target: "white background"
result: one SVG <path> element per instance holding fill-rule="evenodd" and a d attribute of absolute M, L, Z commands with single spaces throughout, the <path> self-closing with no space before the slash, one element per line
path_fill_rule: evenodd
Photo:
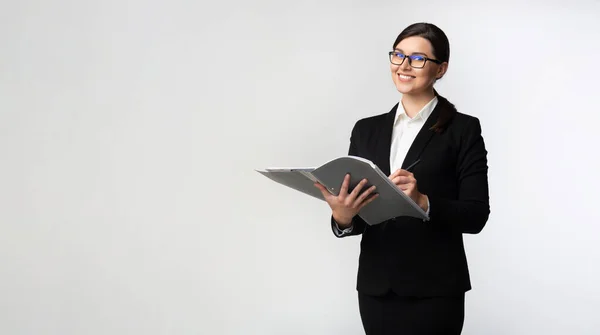
<path fill-rule="evenodd" d="M 474 290 L 468 293 L 464 334 L 598 334 L 600 330 L 600 243 L 598 131 L 598 105 L 600 6 L 598 1 L 491 2 L 483 4 L 434 1 L 234 1 L 208 4 L 195 1 L 79 1 L 3 0 L 0 9 L 0 334 L 362 334 L 355 289 L 359 238 L 335 239 L 330 230 L 328 205 L 271 182 L 253 170 L 270 166 L 314 166 L 346 153 L 351 128 L 357 119 L 386 112 L 400 99 L 391 79 L 387 54 L 398 33 L 411 22 L 432 21 L 446 32 L 451 42 L 450 70 L 436 88 L 462 111 L 480 118 L 488 151 L 492 214 L 482 234 L 465 236 Z"/>

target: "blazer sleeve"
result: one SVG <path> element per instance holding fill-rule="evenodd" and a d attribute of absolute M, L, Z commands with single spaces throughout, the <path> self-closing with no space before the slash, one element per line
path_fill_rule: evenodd
<path fill-rule="evenodd" d="M 482 230 L 488 219 L 490 212 L 489 203 L 487 153 L 481 131 L 480 121 L 473 116 L 466 126 L 461 137 L 457 163 L 457 173 L 458 199 L 446 199 L 438 197 L 429 197 L 431 207 L 430 212 L 430 224 L 440 224 L 449 225 L 453 228 L 465 233 L 477 234 Z"/>
<path fill-rule="evenodd" d="M 352 220 L 352 226 L 353 228 L 351 232 L 342 234 L 336 234 L 335 222 L 332 215 L 331 217 L 331 227 L 333 232 L 335 236 L 340 238 L 349 236 L 358 235 L 363 233 L 366 227 L 366 223 L 360 216 L 356 215 Z M 359 122 L 357 122 L 353 128 L 350 139 L 350 144 L 348 152 L 348 155 L 353 156 L 358 156 L 357 142 L 360 137 L 359 134 Z"/>

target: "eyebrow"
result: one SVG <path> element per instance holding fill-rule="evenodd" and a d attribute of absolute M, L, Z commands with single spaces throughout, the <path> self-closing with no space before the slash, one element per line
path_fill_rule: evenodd
<path fill-rule="evenodd" d="M 425 53 L 421 52 L 415 52 L 410 55 L 422 55 L 426 57 L 430 57 Z M 404 53 L 404 51 L 400 49 L 396 48 L 395 49 L 394 51 L 396 51 Z"/>

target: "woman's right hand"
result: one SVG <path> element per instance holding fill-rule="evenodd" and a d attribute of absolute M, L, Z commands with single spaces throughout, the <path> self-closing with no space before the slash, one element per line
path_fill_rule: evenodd
<path fill-rule="evenodd" d="M 361 193 L 361 191 L 367 182 L 366 179 L 361 180 L 355 188 L 349 194 L 348 191 L 350 179 L 350 175 L 348 173 L 345 177 L 338 196 L 334 195 L 329 192 L 326 187 L 319 183 L 315 183 L 315 186 L 321 191 L 326 202 L 328 203 L 332 210 L 333 219 L 338 223 L 339 227 L 343 229 L 351 225 L 352 220 L 362 208 L 374 200 L 379 195 L 377 194 L 372 195 L 376 188 L 374 185 Z"/>

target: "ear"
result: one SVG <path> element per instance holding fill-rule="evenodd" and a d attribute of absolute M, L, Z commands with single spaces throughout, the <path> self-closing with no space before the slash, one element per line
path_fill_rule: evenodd
<path fill-rule="evenodd" d="M 448 64 L 449 63 L 445 62 L 441 64 L 440 65 L 436 74 L 436 80 L 438 80 L 442 78 L 445 74 L 448 68 Z"/>

